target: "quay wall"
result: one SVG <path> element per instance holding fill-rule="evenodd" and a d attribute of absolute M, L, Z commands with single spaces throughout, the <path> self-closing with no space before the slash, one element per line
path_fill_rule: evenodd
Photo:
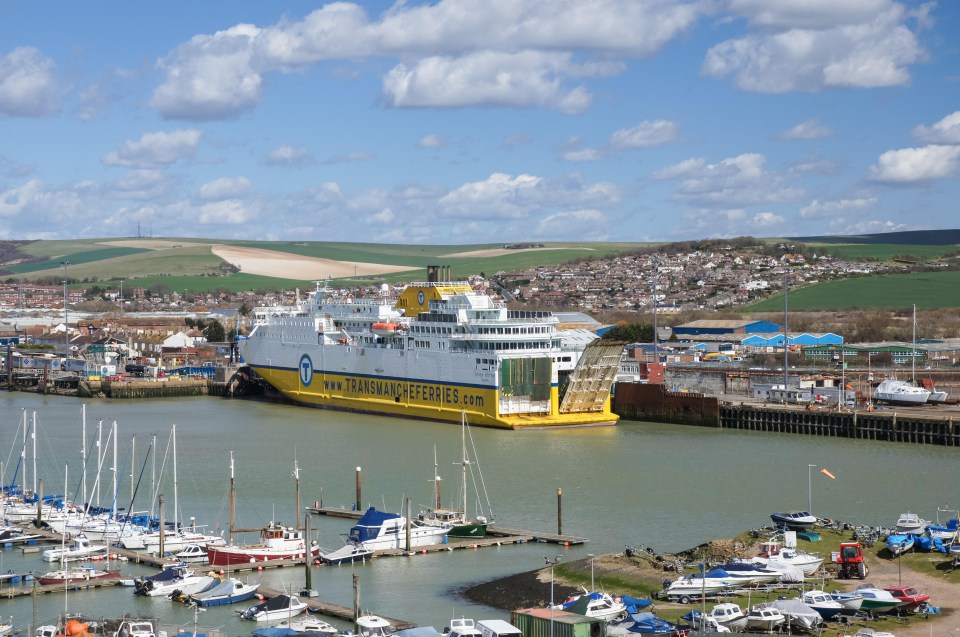
<path fill-rule="evenodd" d="M 835 411 L 830 408 L 722 401 L 718 398 L 697 393 L 668 391 L 663 385 L 651 384 L 617 383 L 612 408 L 621 418 L 628 419 L 765 432 L 925 444 L 960 447 L 960 428 L 954 420 L 955 411 L 932 415 L 898 412 L 892 406 L 881 411 Z"/>

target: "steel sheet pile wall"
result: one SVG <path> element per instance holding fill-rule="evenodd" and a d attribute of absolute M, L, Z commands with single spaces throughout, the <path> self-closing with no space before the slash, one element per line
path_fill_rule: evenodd
<path fill-rule="evenodd" d="M 696 393 L 667 391 L 662 384 L 616 383 L 612 410 L 624 419 L 708 426 L 718 426 L 720 413 L 718 398 Z"/>

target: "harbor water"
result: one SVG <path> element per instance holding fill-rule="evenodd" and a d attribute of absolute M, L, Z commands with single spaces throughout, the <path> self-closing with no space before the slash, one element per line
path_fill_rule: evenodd
<path fill-rule="evenodd" d="M 562 532 L 589 538 L 587 545 L 569 547 L 532 543 L 380 559 L 365 564 L 312 568 L 313 585 L 322 600 L 351 606 L 353 573 L 359 574 L 363 609 L 441 629 L 451 617 L 506 618 L 504 612 L 468 604 L 457 592 L 468 585 L 543 566 L 545 557 L 574 560 L 642 545 L 664 552 L 682 550 L 712 539 L 769 524 L 771 511 L 807 508 L 811 496 L 815 515 L 890 527 L 905 510 L 934 518 L 939 507 L 960 505 L 960 468 L 954 448 L 752 432 L 622 421 L 617 427 L 530 431 L 471 430 L 496 524 L 510 528 L 557 532 L 557 489 L 562 487 Z M 445 504 L 458 497 L 461 432 L 458 426 L 238 400 L 187 398 L 174 400 L 86 401 L 88 447 L 102 420 L 104 441 L 114 420 L 118 426 L 118 506 L 129 506 L 132 477 L 140 474 L 153 433 L 157 435 L 157 471 L 159 475 L 172 425 L 176 424 L 179 517 L 218 532 L 229 527 L 229 452 L 235 459 L 237 527 L 254 528 L 272 521 L 291 524 L 295 514 L 294 460 L 299 464 L 301 505 L 354 506 L 356 468 L 361 467 L 363 505 L 399 512 L 409 496 L 416 511 L 432 501 L 435 447 Z M 82 472 L 81 401 L 13 392 L 0 397 L 0 454 L 5 480 L 9 481 L 22 451 L 21 413 L 37 417 L 36 458 L 45 493 L 62 493 L 67 464 L 71 496 L 77 490 Z M 138 598 L 126 587 L 7 599 L 0 596 L 0 617 L 21 626 L 49 621 L 65 611 L 93 616 L 140 615 L 192 627 L 194 611 L 164 598 Z M 221 626 L 228 635 L 250 634 L 254 624 L 238 621 L 233 607 L 210 608 L 199 617 L 200 626 Z M 4 547 L 0 572 L 44 572 L 55 567 L 16 547 Z M 291 593 L 304 587 L 303 567 L 242 574 Z M 339 548 L 351 521 L 314 516 L 311 522 L 325 548 Z M 110 506 L 112 478 L 112 449 L 101 471 L 100 504 Z M 148 511 L 152 461 L 148 461 L 134 511 Z M 160 480 L 169 518 L 174 497 L 170 456 Z M 148 568 L 123 563 L 124 577 L 150 573 Z M 26 453 L 32 481 L 32 443 Z M 136 436 L 135 457 L 130 459 L 131 437 Z M 86 481 L 92 487 L 96 469 L 90 469 Z M 820 473 L 826 467 L 836 480 Z"/>

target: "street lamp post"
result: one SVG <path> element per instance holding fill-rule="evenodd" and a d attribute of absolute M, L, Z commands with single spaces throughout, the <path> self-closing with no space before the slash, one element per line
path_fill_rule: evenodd
<path fill-rule="evenodd" d="M 63 286 L 64 308 L 65 345 L 69 349 L 69 327 L 68 306 L 67 283 L 67 277 L 66 273 L 69 266 L 72 265 L 71 262 L 65 260 L 60 262 L 60 265 L 63 271 Z"/>
<path fill-rule="evenodd" d="M 590 559 L 591 573 L 591 592 L 595 592 L 596 590 L 594 582 L 594 554 L 587 554 Z"/>
<path fill-rule="evenodd" d="M 819 465 L 813 464 L 808 464 L 808 513 L 813 514 L 812 501 L 812 475 L 811 470 Z"/>
<path fill-rule="evenodd" d="M 549 637 L 554 637 L 554 566 L 562 560 L 562 555 L 556 555 L 553 559 L 544 556 L 545 561 L 550 567 L 550 572 L 551 576 L 550 581 L 550 616 Z"/>

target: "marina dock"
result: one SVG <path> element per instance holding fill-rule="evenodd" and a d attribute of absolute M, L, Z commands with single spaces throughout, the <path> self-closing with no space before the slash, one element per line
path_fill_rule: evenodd
<path fill-rule="evenodd" d="M 465 548 L 475 546 L 483 546 L 500 545 L 506 543 L 539 542 L 559 544 L 570 546 L 583 544 L 589 541 L 587 538 L 571 535 L 513 529 L 491 525 L 487 529 L 487 537 L 474 539 L 468 539 L 463 542 L 453 542 L 446 544 L 418 547 L 418 550 L 449 550 L 453 548 Z M 352 509 L 318 506 L 306 508 L 309 514 L 320 515 L 348 519 L 360 519 L 362 512 Z M 392 550 L 376 553 L 393 554 Z"/>

